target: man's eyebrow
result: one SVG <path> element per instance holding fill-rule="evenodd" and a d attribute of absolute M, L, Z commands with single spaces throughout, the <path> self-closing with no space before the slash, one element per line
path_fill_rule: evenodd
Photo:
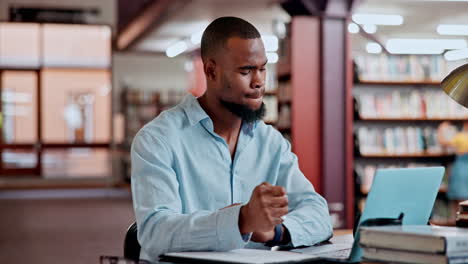
<path fill-rule="evenodd" d="M 240 70 L 251 70 L 259 68 L 258 66 L 252 65 L 244 65 L 246 66 L 241 66 L 237 68 Z M 260 66 L 263 67 L 267 64 L 267 60 L 265 63 Z"/>
<path fill-rule="evenodd" d="M 256 69 L 259 67 L 252 65 L 244 65 L 246 66 L 242 66 L 238 67 L 238 69 L 243 70 L 249 70 Z"/>

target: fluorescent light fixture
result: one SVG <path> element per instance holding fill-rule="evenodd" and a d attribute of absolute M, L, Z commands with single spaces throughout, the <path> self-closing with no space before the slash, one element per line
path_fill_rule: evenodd
<path fill-rule="evenodd" d="M 275 52 L 267 52 L 266 55 L 267 59 L 269 64 L 272 64 L 277 63 L 279 58 L 277 53 Z"/>
<path fill-rule="evenodd" d="M 348 26 L 348 32 L 354 34 L 359 33 L 360 30 L 358 25 L 355 23 L 349 23 Z"/>
<path fill-rule="evenodd" d="M 364 31 L 370 34 L 372 34 L 376 33 L 377 29 L 377 26 L 373 24 L 365 24 L 363 27 Z"/>
<path fill-rule="evenodd" d="M 202 36 L 204 32 L 205 31 L 201 31 L 197 32 L 191 35 L 190 39 L 193 45 L 197 45 L 201 43 Z"/>
<path fill-rule="evenodd" d="M 366 44 L 366 50 L 368 53 L 377 54 L 381 53 L 382 51 L 382 46 L 375 42 L 370 42 Z"/>
<path fill-rule="evenodd" d="M 169 57 L 174 57 L 182 53 L 188 49 L 187 44 L 184 42 L 186 41 L 179 41 L 174 44 L 166 49 L 166 55 Z"/>
<path fill-rule="evenodd" d="M 261 37 L 265 47 L 266 52 L 274 52 L 278 50 L 278 39 L 276 36 L 272 35 L 262 35 Z"/>
<path fill-rule="evenodd" d="M 441 54 L 444 50 L 449 49 L 462 49 L 467 47 L 467 41 L 463 39 L 389 39 L 386 44 L 386 47 L 389 52 L 393 54 Z"/>
<path fill-rule="evenodd" d="M 444 58 L 449 61 L 453 61 L 457 60 L 466 59 L 468 58 L 468 48 L 464 48 L 466 49 L 461 49 L 448 51 L 444 54 Z"/>
<path fill-rule="evenodd" d="M 368 24 L 379 25 L 402 25 L 404 20 L 402 16 L 400 15 L 375 14 L 354 14 L 353 16 L 352 14 L 352 19 L 355 23 L 364 25 Z"/>
<path fill-rule="evenodd" d="M 439 26 L 438 24 L 437 30 L 438 34 L 443 35 L 468 35 L 468 25 L 464 25 L 446 24 L 440 24 Z"/>

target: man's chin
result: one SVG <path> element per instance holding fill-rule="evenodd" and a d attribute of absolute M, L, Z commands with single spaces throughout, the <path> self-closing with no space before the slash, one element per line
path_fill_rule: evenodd
<path fill-rule="evenodd" d="M 258 103 L 252 104 L 239 104 L 226 101 L 221 101 L 222 105 L 231 112 L 236 115 L 242 118 L 244 121 L 251 122 L 262 119 L 265 113 L 265 107 L 262 101 Z"/>

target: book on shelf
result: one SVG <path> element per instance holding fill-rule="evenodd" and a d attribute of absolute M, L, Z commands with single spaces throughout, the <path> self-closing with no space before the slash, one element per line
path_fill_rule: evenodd
<path fill-rule="evenodd" d="M 404 91 L 394 90 L 392 91 L 364 92 L 355 94 L 359 116 L 361 119 L 372 118 L 390 118 L 395 119 L 399 118 L 406 119 L 441 119 L 445 118 L 450 119 L 468 119 L 468 110 L 454 101 L 442 91 L 437 90 L 417 91 L 419 90 Z"/>
<path fill-rule="evenodd" d="M 382 128 L 361 126 L 357 130 L 357 147 L 361 155 L 423 155 L 437 155 L 450 154 L 452 150 L 442 147 L 437 140 L 437 129 L 428 126 L 424 128 L 415 126 L 403 127 L 399 126 L 390 128 Z"/>
<path fill-rule="evenodd" d="M 401 250 L 397 250 L 378 248 L 368 248 L 364 247 L 363 249 L 364 253 L 363 258 L 369 261 L 375 261 L 393 263 L 402 263 L 425 264 L 459 264 L 468 263 L 468 252 L 459 252 L 447 254 L 440 254 L 426 253 L 407 251 Z"/>
<path fill-rule="evenodd" d="M 464 201 L 463 201 L 459 203 L 459 211 L 462 213 L 468 213 L 468 200 Z"/>
<path fill-rule="evenodd" d="M 358 68 L 358 72 L 359 80 L 378 81 L 403 81 L 407 82 L 434 81 L 440 81 L 451 71 L 462 64 L 466 63 L 466 60 L 452 61 L 447 61 L 440 55 L 390 55 L 382 54 L 378 55 L 370 54 L 359 54 L 353 58 Z"/>
<path fill-rule="evenodd" d="M 468 200 L 459 202 L 458 211 L 456 214 L 456 226 L 463 227 L 468 227 Z"/>
<path fill-rule="evenodd" d="M 265 122 L 270 123 L 274 123 L 278 121 L 278 100 L 277 96 L 269 95 L 268 96 L 264 96 L 263 100 L 265 107 L 265 115 L 263 119 Z"/>
<path fill-rule="evenodd" d="M 442 254 L 454 252 L 465 252 L 468 258 L 468 229 L 453 227 L 440 226 L 422 225 L 402 225 L 398 226 L 366 227 L 360 228 L 360 244 L 365 247 L 376 248 L 381 248 L 397 250 Z"/>

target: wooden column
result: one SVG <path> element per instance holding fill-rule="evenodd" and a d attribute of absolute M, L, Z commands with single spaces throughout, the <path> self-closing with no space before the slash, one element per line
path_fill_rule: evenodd
<path fill-rule="evenodd" d="M 352 130 L 351 60 L 347 29 L 349 9 L 353 1 L 314 1 L 298 0 L 284 2 L 282 7 L 292 15 L 291 36 L 291 70 L 293 93 L 292 119 L 293 125 L 292 137 L 295 151 L 298 156 L 300 168 L 317 189 L 328 201 L 330 211 L 336 228 L 352 228 L 354 217 L 354 190 L 352 146 L 353 139 Z"/>
<path fill-rule="evenodd" d="M 294 147 L 294 152 L 298 155 L 299 166 L 304 175 L 311 181 L 317 192 L 322 193 L 322 185 L 321 181 L 322 169 L 321 165 L 322 161 L 321 145 L 322 141 L 321 120 L 321 109 L 320 58 L 320 40 L 316 37 L 320 32 L 320 22 L 318 18 L 302 17 L 294 17 L 291 26 L 291 84 L 293 88 L 292 93 L 292 143 Z"/>

